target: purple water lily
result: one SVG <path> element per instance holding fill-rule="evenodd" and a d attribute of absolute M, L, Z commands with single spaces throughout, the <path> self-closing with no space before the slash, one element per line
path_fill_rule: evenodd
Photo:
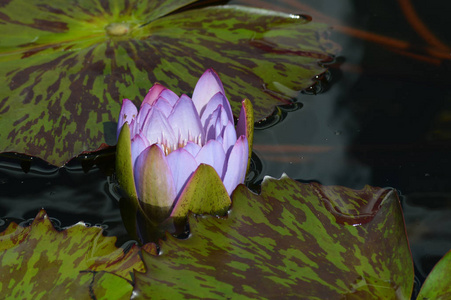
<path fill-rule="evenodd" d="M 131 161 L 136 192 L 140 206 L 157 207 L 162 211 L 163 215 L 168 215 L 177 204 L 178 200 L 188 191 L 196 172 L 200 172 L 200 166 L 205 164 L 213 167 L 229 196 L 238 185 L 244 182 L 249 156 L 249 147 L 248 140 L 249 132 L 247 113 L 244 103 L 236 129 L 230 104 L 226 97 L 222 83 L 214 70 L 209 69 L 200 78 L 196 85 L 191 98 L 184 94 L 179 97 L 172 91 L 159 84 L 155 84 L 149 91 L 142 103 L 139 112 L 130 100 L 124 99 L 120 113 L 117 132 L 119 136 L 126 122 L 129 128 Z"/>

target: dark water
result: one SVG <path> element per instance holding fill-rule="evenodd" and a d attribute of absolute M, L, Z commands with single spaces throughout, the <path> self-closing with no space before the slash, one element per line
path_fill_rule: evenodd
<path fill-rule="evenodd" d="M 313 15 L 313 20 L 327 22 L 336 27 L 331 38 L 342 46 L 342 50 L 330 68 L 323 85 L 318 85 L 317 95 L 307 92 L 302 93 L 293 106 L 283 107 L 268 121 L 258 125 L 261 129 L 256 131 L 254 149 L 261 163 L 256 182 L 268 175 L 279 178 L 283 172 L 293 178 L 305 181 L 314 180 L 326 185 L 342 185 L 358 189 L 367 184 L 375 186 L 396 188 L 400 193 L 418 281 L 422 282 L 434 265 L 451 247 L 451 109 L 451 63 L 446 51 L 425 38 L 414 23 L 409 23 L 401 4 L 406 1 L 342 1 L 324 0 L 288 1 L 275 2 L 279 8 L 292 13 L 307 13 Z M 129 240 L 121 222 L 117 199 L 111 180 L 114 156 L 113 151 L 106 151 L 96 157 L 80 158 L 69 163 L 65 168 L 57 169 L 36 158 L 24 163 L 12 154 L 0 155 L 0 231 L 11 221 L 25 222 L 35 216 L 41 207 L 45 207 L 50 216 L 57 218 L 56 224 L 62 228 L 82 220 L 92 225 L 101 224 L 106 230 L 106 234 L 118 236 L 118 246 Z M 411 5 L 426 27 L 445 45 L 451 45 L 451 39 L 446 12 L 451 10 L 451 2 L 440 2 L 440 10 L 419 1 L 411 1 Z M 231 2 L 272 6 L 266 2 L 250 0 Z"/>
<path fill-rule="evenodd" d="M 4 230 L 11 221 L 25 225 L 29 224 L 42 207 L 53 220 L 55 225 L 59 230 L 72 225 L 80 221 L 84 222 L 88 225 L 95 225 L 103 227 L 107 235 L 118 236 L 117 246 L 121 246 L 130 239 L 122 224 L 118 203 L 119 196 L 112 178 L 114 163 L 114 148 L 94 155 L 82 156 L 71 161 L 64 168 L 56 168 L 39 159 L 8 153 L 0 154 L 0 231 Z"/>

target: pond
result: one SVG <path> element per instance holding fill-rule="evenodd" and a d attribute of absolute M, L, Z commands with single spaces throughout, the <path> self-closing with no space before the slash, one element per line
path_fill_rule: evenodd
<path fill-rule="evenodd" d="M 451 4 L 441 1 L 440 8 L 420 1 L 374 1 L 292 0 L 269 1 L 245 0 L 228 2 L 232 4 L 243 4 L 312 16 L 313 21 L 325 23 L 333 27 L 330 39 L 340 45 L 341 49 L 333 61 L 325 64 L 329 71 L 317 78 L 316 84 L 302 92 L 291 105 L 280 105 L 269 118 L 256 123 L 254 138 L 253 172 L 247 178 L 247 186 L 257 191 L 264 176 L 280 177 L 283 173 L 301 182 L 317 182 L 323 185 L 338 185 L 361 190 L 366 185 L 395 188 L 399 193 L 415 267 L 416 293 L 434 265 L 451 249 L 451 174 L 448 170 L 451 166 L 451 88 L 450 84 L 451 56 L 451 33 L 445 25 Z M 59 169 L 38 158 L 11 153 L 0 153 L 0 232 L 12 222 L 29 225 L 41 207 L 45 208 L 55 226 L 61 229 L 81 221 L 104 228 L 106 235 L 118 237 L 116 245 L 128 247 L 131 239 L 122 224 L 118 201 L 120 197 L 114 183 L 114 170 L 115 148 L 109 148 L 92 154 L 80 155 Z"/>
<path fill-rule="evenodd" d="M 330 70 L 330 79 L 318 95 L 303 94 L 298 98 L 302 106 L 298 111 L 285 113 L 286 118 L 274 127 L 256 132 L 254 151 L 264 161 L 262 174 L 277 177 L 283 172 L 296 179 L 317 181 L 326 185 L 342 185 L 359 189 L 366 185 L 396 188 L 401 195 L 408 235 L 418 279 L 422 282 L 437 261 L 451 248 L 450 229 L 451 197 L 449 184 L 451 176 L 449 170 L 451 147 L 450 124 L 446 117 L 450 111 L 451 90 L 450 83 L 450 58 L 437 57 L 428 53 L 441 50 L 439 41 L 449 47 L 451 39 L 450 32 L 438 21 L 445 18 L 444 14 L 419 1 L 375 1 L 360 3 L 353 1 L 280 1 L 280 5 L 290 12 L 294 9 L 309 11 L 314 20 L 326 22 L 334 27 L 332 38 L 342 46 L 342 50 Z M 426 33 L 422 30 L 422 26 L 430 30 Z"/>

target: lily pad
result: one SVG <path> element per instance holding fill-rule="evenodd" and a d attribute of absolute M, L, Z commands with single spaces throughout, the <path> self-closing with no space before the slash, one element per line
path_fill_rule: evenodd
<path fill-rule="evenodd" d="M 39 299 L 51 296 L 55 299 L 91 299 L 92 294 L 104 299 L 108 299 L 108 295 L 114 294 L 116 299 L 129 299 L 133 290 L 131 273 L 134 269 L 143 271 L 144 267 L 139 255 L 139 248 L 135 245 L 126 253 L 120 248 L 116 248 L 114 244 L 116 237 L 103 237 L 101 228 L 95 227 L 88 228 L 82 224 L 78 224 L 62 231 L 57 231 L 52 225 L 45 211 L 41 210 L 29 227 L 21 227 L 13 222 L 0 236 L 0 293 L 4 299 Z M 144 248 L 155 254 L 157 249 L 149 244 Z"/>
<path fill-rule="evenodd" d="M 451 267 L 451 251 L 450 251 L 436 264 L 424 283 L 416 300 L 428 300 L 426 299 L 442 300 L 451 299 L 451 279 L 450 275 Z"/>
<path fill-rule="evenodd" d="M 150 298 L 155 299 L 274 299 L 287 298 L 310 299 L 397 299 L 409 299 L 413 285 L 413 267 L 399 201 L 394 191 L 366 186 L 361 191 L 342 187 L 328 187 L 313 183 L 307 184 L 297 182 L 284 176 L 279 180 L 267 178 L 263 182 L 261 195 L 256 195 L 241 185 L 234 191 L 232 210 L 226 219 L 210 217 L 197 218 L 191 215 L 190 222 L 192 236 L 185 240 L 178 240 L 168 235 L 161 245 L 162 255 L 154 256 L 143 253 L 143 259 L 147 269 L 146 273 L 135 272 L 135 291 L 136 299 Z"/>
<path fill-rule="evenodd" d="M 326 70 L 318 62 L 330 59 L 336 45 L 327 39 L 327 26 L 309 21 L 305 17 L 239 6 L 217 6 L 173 12 L 194 1 L 127 1 L 123 0 L 105 1 L 76 1 L 10 0 L 0 4 L 0 75 L 3 79 L 0 83 L 0 151 L 14 151 L 40 157 L 58 166 L 85 150 L 95 150 L 103 142 L 116 143 L 115 126 L 122 98 L 129 98 L 138 104 L 156 80 L 178 93 L 190 93 L 200 75 L 208 68 L 214 68 L 219 74 L 237 115 L 243 98 L 248 98 L 253 102 L 256 121 L 268 116 L 277 104 L 285 104 L 301 90 L 313 84 L 312 78 Z"/>

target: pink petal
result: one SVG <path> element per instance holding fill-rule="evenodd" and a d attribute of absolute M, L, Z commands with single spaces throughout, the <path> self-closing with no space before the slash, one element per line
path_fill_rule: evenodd
<path fill-rule="evenodd" d="M 187 95 L 182 95 L 175 105 L 171 113 L 168 118 L 169 123 L 170 123 L 176 137 L 178 137 L 178 142 L 183 145 L 189 141 L 195 141 L 200 140 L 203 136 L 203 129 L 201 125 L 200 119 L 191 99 Z"/>
<path fill-rule="evenodd" d="M 216 93 L 220 92 L 225 95 L 224 89 L 222 83 L 217 74 L 213 69 L 207 69 L 203 74 L 198 81 L 194 89 L 192 97 L 195 106 L 199 114 L 201 116 L 207 104 L 210 100 Z"/>
<path fill-rule="evenodd" d="M 175 187 L 171 171 L 164 154 L 160 148 L 156 145 L 151 145 L 144 150 L 137 158 L 135 163 L 134 174 L 135 184 L 139 200 L 147 204 L 163 207 L 171 207 L 176 197 Z"/>
<path fill-rule="evenodd" d="M 237 185 L 244 182 L 245 177 L 247 168 L 248 158 L 248 143 L 246 137 L 242 135 L 238 139 L 231 151 L 229 156 L 227 160 L 225 174 L 223 178 L 223 182 L 230 196 Z"/>
<path fill-rule="evenodd" d="M 226 97 L 221 93 L 219 92 L 213 96 L 207 104 L 201 116 L 201 122 L 204 126 L 206 122 L 206 121 L 211 114 L 216 110 L 219 105 L 221 105 L 224 109 L 228 118 L 232 123 L 234 121 L 233 116 L 230 104 Z"/>
<path fill-rule="evenodd" d="M 132 120 L 134 120 L 138 114 L 138 112 L 136 106 L 128 99 L 123 99 L 123 100 L 119 116 L 117 130 L 117 139 L 118 137 L 122 127 L 127 121 L 130 126 Z"/>
<path fill-rule="evenodd" d="M 141 108 L 145 103 L 152 105 L 159 97 L 163 90 L 166 90 L 166 88 L 162 85 L 158 83 L 155 83 L 149 90 L 142 103 L 141 104 Z"/>
<path fill-rule="evenodd" d="M 168 155 L 166 159 L 171 170 L 173 177 L 176 190 L 177 198 L 179 194 L 184 187 L 186 183 L 189 179 L 198 166 L 198 165 L 195 159 L 189 152 L 182 148 L 179 148 Z"/>
<path fill-rule="evenodd" d="M 164 116 L 162 112 L 157 108 L 153 108 L 148 115 L 144 123 L 142 130 L 142 132 L 149 142 L 151 144 L 160 143 L 158 144 L 163 144 L 168 147 L 173 147 L 177 141 L 170 125 L 167 120 Z"/>
<path fill-rule="evenodd" d="M 196 157 L 199 152 L 200 151 L 202 147 L 200 146 L 196 143 L 192 142 L 188 142 L 183 148 L 184 149 L 190 153 L 193 157 Z"/>
<path fill-rule="evenodd" d="M 199 152 L 195 158 L 198 164 L 202 163 L 207 164 L 211 166 L 215 169 L 218 174 L 220 178 L 223 178 L 224 167 L 225 163 L 225 154 L 223 149 L 222 144 L 215 140 L 210 140 Z"/>

